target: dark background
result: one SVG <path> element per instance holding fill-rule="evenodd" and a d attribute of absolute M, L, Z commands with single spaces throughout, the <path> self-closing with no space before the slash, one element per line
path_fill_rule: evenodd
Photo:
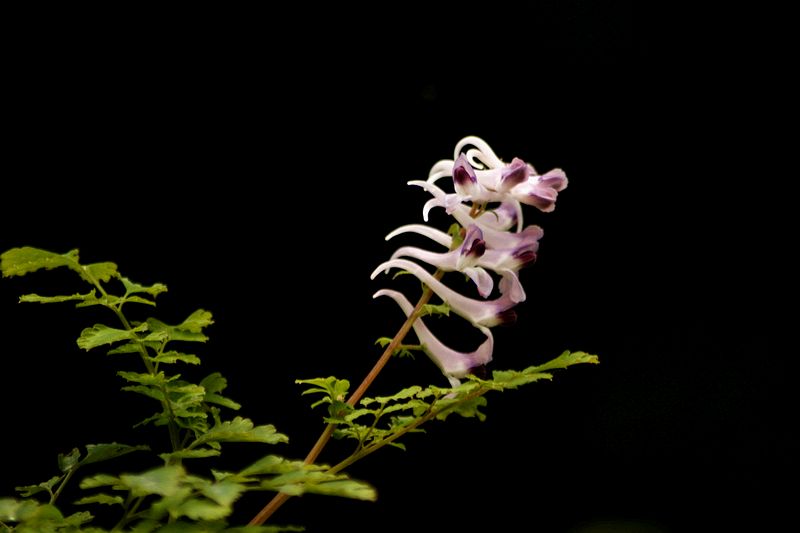
<path fill-rule="evenodd" d="M 404 184 L 420 178 L 465 135 L 481 135 L 506 161 L 518 155 L 543 171 L 562 166 L 571 180 L 552 215 L 527 211 L 528 220 L 545 228 L 538 263 L 521 276 L 529 295 L 515 327 L 497 331 L 493 368 L 524 368 L 571 348 L 599 354 L 601 366 L 570 369 L 549 382 L 490 397 L 486 423 L 453 420 L 407 440 L 408 451 L 387 450 L 356 465 L 351 474 L 374 483 L 381 495 L 375 504 L 310 497 L 289 501 L 275 521 L 305 524 L 311 532 L 328 530 L 331 519 L 353 532 L 413 528 L 422 530 L 653 531 L 721 530 L 732 525 L 783 525 L 793 490 L 785 478 L 797 466 L 792 385 L 796 363 L 778 340 L 789 324 L 795 282 L 788 282 L 785 194 L 771 163 L 787 146 L 766 124 L 783 116 L 769 56 L 716 47 L 681 50 L 655 42 L 623 1 L 600 9 L 581 2 L 562 2 L 520 20 L 523 13 L 426 23 L 401 19 L 402 30 L 387 31 L 385 18 L 351 26 L 292 24 L 285 39 L 264 28 L 239 28 L 240 19 L 122 32 L 113 23 L 99 33 L 50 38 L 46 30 L 30 33 L 7 53 L 0 248 L 30 245 L 61 252 L 80 247 L 83 261 L 115 261 L 132 280 L 166 283 L 171 290 L 159 298 L 158 316 L 175 323 L 200 306 L 215 313 L 210 342 L 199 349 L 207 371 L 220 370 L 230 381 L 229 393 L 257 423 L 274 423 L 293 440 L 278 452 L 302 458 L 323 426 L 292 380 L 332 374 L 358 382 L 379 354 L 371 342 L 400 326 L 399 311 L 370 294 L 392 282 L 367 276 L 394 248 L 382 236 L 400 224 L 420 221 L 425 194 Z M 18 294 L 82 290 L 68 273 L 54 272 L 1 282 L 3 432 L 2 494 L 53 475 L 56 454 L 88 442 L 139 441 L 147 437 L 129 429 L 150 407 L 119 392 L 115 361 L 98 353 L 81 353 L 73 343 L 82 328 L 114 317 L 63 306 L 17 305 Z M 395 360 L 374 386 L 377 393 L 416 383 L 444 383 L 428 360 Z M 242 504 L 243 522 L 263 503 L 253 497 Z M 322 460 L 334 461 L 348 450 L 334 442 Z M 254 458 L 252 448 L 235 448 L 238 457 Z"/>

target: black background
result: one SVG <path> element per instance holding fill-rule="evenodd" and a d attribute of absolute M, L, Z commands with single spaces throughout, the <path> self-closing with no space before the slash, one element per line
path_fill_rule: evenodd
<path fill-rule="evenodd" d="M 554 381 L 489 398 L 487 422 L 451 421 L 407 440 L 408 451 L 387 450 L 353 467 L 352 475 L 371 481 L 381 493 L 377 504 L 307 497 L 288 502 L 275 522 L 304 524 L 311 530 L 381 531 L 407 528 L 563 531 L 685 531 L 783 523 L 792 492 L 784 480 L 796 465 L 796 442 L 790 437 L 794 361 L 778 340 L 788 325 L 794 286 L 788 283 L 786 219 L 777 173 L 769 166 L 789 143 L 771 135 L 768 120 L 781 120 L 780 90 L 767 56 L 711 46 L 682 51 L 655 42 L 622 1 L 600 9 L 578 1 L 543 8 L 523 23 L 521 13 L 423 23 L 414 15 L 389 32 L 387 19 L 375 15 L 370 24 L 291 24 L 286 38 L 274 33 L 283 20 L 245 29 L 241 18 L 123 31 L 113 22 L 99 31 L 52 38 L 46 30 L 25 34 L 7 54 L 0 248 L 31 245 L 60 252 L 79 247 L 84 261 L 113 261 L 133 280 L 168 284 L 157 313 L 175 323 L 200 306 L 215 313 L 210 342 L 199 350 L 207 371 L 220 370 L 230 381 L 229 394 L 245 405 L 241 413 L 260 423 L 274 423 L 293 440 L 279 452 L 302 458 L 323 426 L 292 380 L 332 374 L 358 382 L 379 354 L 372 342 L 400 325 L 399 312 L 389 303 L 371 301 L 372 292 L 392 282 L 367 276 L 394 248 L 382 237 L 397 225 L 420 221 L 425 194 L 404 184 L 420 178 L 465 135 L 481 135 L 506 161 L 518 155 L 542 171 L 562 166 L 571 180 L 554 214 L 526 213 L 545 230 L 538 263 L 522 275 L 529 297 L 514 328 L 497 330 L 493 368 L 522 368 L 570 349 L 598 353 L 602 365 L 562 371 Z M 68 273 L 54 272 L 1 282 L 3 439 L 2 494 L 10 494 L 15 485 L 43 481 L 55 471 L 55 455 L 87 442 L 140 441 L 148 436 L 129 429 L 150 407 L 119 392 L 114 359 L 79 352 L 73 341 L 84 326 L 114 317 L 63 306 L 17 305 L 17 295 L 83 289 Z M 377 393 L 416 383 L 444 383 L 428 360 L 395 360 L 374 386 Z M 241 505 L 242 522 L 265 503 L 253 496 Z M 335 442 L 321 459 L 335 462 L 348 448 Z M 237 461 L 257 457 L 252 447 L 234 448 Z"/>

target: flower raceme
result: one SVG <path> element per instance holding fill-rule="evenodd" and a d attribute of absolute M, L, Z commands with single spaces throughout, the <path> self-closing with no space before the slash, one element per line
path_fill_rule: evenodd
<path fill-rule="evenodd" d="M 412 326 L 422 348 L 454 386 L 472 370 L 491 362 L 494 340 L 489 328 L 513 322 L 516 317 L 513 307 L 527 299 L 519 278 L 519 270 L 535 261 L 543 231 L 536 225 L 524 226 L 522 204 L 533 206 L 543 212 L 554 211 L 558 193 L 566 188 L 568 182 L 564 172 L 558 168 L 539 176 L 533 166 L 516 157 L 508 164 L 501 161 L 487 143 L 478 137 L 470 136 L 463 139 L 456 145 L 453 160 L 441 160 L 432 167 L 427 181 L 410 181 L 409 185 L 421 187 L 433 197 L 423 206 L 423 220 L 427 223 L 431 209 L 439 207 L 455 219 L 461 230 L 457 237 L 426 224 L 412 224 L 401 226 L 386 236 L 387 240 L 410 233 L 425 237 L 443 248 L 437 252 L 413 246 L 403 246 L 397 249 L 390 259 L 377 267 L 371 277 L 397 269 L 414 275 L 457 314 L 479 329 L 486 339 L 474 352 L 464 353 L 449 348 L 435 337 L 420 317 L 413 321 Z M 430 273 L 428 268 L 435 268 L 438 273 L 461 272 L 474 283 L 478 298 L 462 294 L 441 281 L 441 277 Z M 395 301 L 408 318 L 412 315 L 415 306 L 399 291 L 383 289 L 375 293 L 374 297 L 387 296 Z M 448 194 L 436 184 L 444 178 L 451 178 L 454 192 Z M 495 276 L 500 280 L 495 290 Z"/>

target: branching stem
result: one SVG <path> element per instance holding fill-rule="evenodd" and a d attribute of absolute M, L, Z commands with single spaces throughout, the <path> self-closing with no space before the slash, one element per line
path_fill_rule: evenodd
<path fill-rule="evenodd" d="M 386 347 L 383 353 L 374 366 L 355 391 L 351 395 L 346 403 L 352 407 L 360 400 L 391 358 L 393 354 L 410 331 L 415 320 L 419 317 L 422 310 L 434 293 L 430 288 L 426 287 L 412 312 Z M 291 497 L 283 493 L 278 493 L 273 498 L 249 523 L 249 525 L 261 525 Z M 328 424 L 304 460 L 305 464 L 312 464 L 318 457 L 329 441 L 335 429 L 335 424 Z M 433 275 L 438 280 L 442 278 L 444 272 L 438 271 Z"/>

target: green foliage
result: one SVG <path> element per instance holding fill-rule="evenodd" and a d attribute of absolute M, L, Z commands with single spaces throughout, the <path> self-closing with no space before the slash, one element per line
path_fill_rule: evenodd
<path fill-rule="evenodd" d="M 237 416 L 232 421 L 218 422 L 206 432 L 193 441 L 186 449 L 190 450 L 202 445 L 207 445 L 215 449 L 219 447 L 219 442 L 259 442 L 269 444 L 275 444 L 288 442 L 287 436 L 277 432 L 276 428 L 272 425 L 255 426 L 251 420 Z"/>
<path fill-rule="evenodd" d="M 421 317 L 430 316 L 450 316 L 451 307 L 446 303 L 440 304 L 426 304 L 421 308 L 419 316 Z"/>
<path fill-rule="evenodd" d="M 431 386 L 424 388 L 417 386 L 405 388 L 393 395 L 361 399 L 357 408 L 351 408 L 325 418 L 327 422 L 337 424 L 333 437 L 353 439 L 358 445 L 352 457 L 356 460 L 386 445 L 405 449 L 405 445 L 396 440 L 408 433 L 421 431 L 420 426 L 431 420 L 445 420 L 452 414 L 483 421 L 486 415 L 480 410 L 487 405 L 485 394 L 491 391 L 501 391 L 515 389 L 523 385 L 544 379 L 553 379 L 550 371 L 584 363 L 598 363 L 597 357 L 583 352 L 564 352 L 558 357 L 541 365 L 531 366 L 521 371 L 494 371 L 491 379 L 486 380 L 470 375 L 467 381 L 454 388 Z M 334 393 L 341 393 L 332 385 L 340 381 L 333 377 L 296 381 L 313 386 L 302 394 L 315 393 L 327 395 L 313 405 L 334 402 Z"/>
<path fill-rule="evenodd" d="M 82 528 L 81 526 L 92 519 L 92 515 L 87 512 L 78 512 L 65 517 L 55 505 L 49 504 L 42 504 L 33 500 L 20 500 L 5 498 L 0 500 L 0 531 L 20 533 L 70 533 L 75 532 L 92 533 L 104 531 L 96 528 Z M 12 529 L 11 524 L 18 524 Z"/>
<path fill-rule="evenodd" d="M 597 357 L 581 352 L 565 352 L 551 361 L 519 371 L 495 371 L 488 381 L 472 376 L 456 388 L 410 386 L 392 395 L 364 398 L 354 407 L 347 403 L 350 381 L 331 377 L 296 381 L 308 388 L 302 393 L 320 396 L 311 406 L 327 405 L 325 420 L 335 426 L 333 437 L 356 440 L 356 452 L 336 466 L 309 464 L 271 454 L 238 471 L 221 471 L 205 466 L 202 476 L 188 470 L 183 461 L 193 464 L 222 455 L 224 443 L 245 442 L 275 445 L 289 440 L 272 425 L 256 425 L 252 420 L 239 416 L 225 420 L 223 409 L 239 410 L 240 404 L 223 395 L 228 382 L 218 371 L 207 374 L 198 383 L 173 370 L 175 365 L 189 373 L 202 363 L 198 355 L 182 351 L 182 342 L 207 342 L 206 329 L 214 323 L 211 313 L 201 308 L 174 326 L 153 317 L 131 322 L 122 311 L 127 302 L 155 306 L 155 298 L 168 290 L 161 282 L 144 286 L 121 275 L 113 262 L 81 264 L 77 250 L 59 254 L 24 246 L 0 254 L 0 269 L 5 278 L 66 266 L 90 286 L 88 291 L 65 295 L 22 295 L 20 303 L 75 303 L 76 307 L 100 306 L 111 310 L 119 322 L 117 327 L 99 323 L 84 329 L 77 340 L 78 347 L 87 351 L 103 347 L 109 355 L 134 356 L 144 368 L 116 372 L 125 383 L 122 389 L 157 401 L 158 411 L 138 423 L 168 427 L 171 450 L 156 450 L 151 457 L 162 465 L 141 472 L 120 474 L 94 473 L 79 482 L 85 492 L 74 503 L 81 506 L 103 506 L 121 515 L 113 530 L 134 533 L 173 533 L 192 532 L 265 533 L 301 530 L 294 527 L 258 526 L 230 527 L 228 523 L 235 503 L 248 491 L 273 491 L 292 496 L 312 493 L 375 501 L 376 489 L 341 472 L 352 463 L 386 445 L 405 448 L 399 439 L 408 433 L 419 432 L 427 421 L 444 420 L 452 414 L 483 420 L 486 392 L 510 390 L 552 376 L 551 371 L 582 363 L 597 363 Z M 0 499 L 0 532 L 33 533 L 102 533 L 107 530 L 89 525 L 94 516 L 86 510 L 67 515 L 55 505 L 64 488 L 78 470 L 135 452 L 148 451 L 149 447 L 110 443 L 87 445 L 83 452 L 77 448 L 58 456 L 58 474 L 43 482 L 16 488 L 22 499 Z M 451 308 L 445 304 L 424 306 L 420 315 L 448 315 Z M 395 355 L 410 355 L 423 348 L 417 345 L 398 345 Z M 456 246 L 464 236 L 456 224 L 450 231 Z M 384 337 L 376 342 L 386 347 L 392 340 Z"/>
<path fill-rule="evenodd" d="M 212 313 L 199 309 L 174 326 L 151 316 L 137 322 L 128 320 L 123 313 L 125 303 L 139 303 L 155 306 L 154 298 L 168 290 L 164 284 L 142 285 L 120 275 L 115 264 L 108 262 L 81 265 L 77 249 L 61 255 L 25 246 L 1 254 L 3 276 L 17 276 L 43 269 L 66 267 L 74 271 L 92 287 L 89 291 L 66 295 L 43 296 L 32 294 L 22 296 L 19 301 L 27 303 L 75 302 L 77 307 L 102 306 L 112 311 L 120 321 L 119 327 L 99 323 L 82 331 L 77 341 L 78 346 L 86 351 L 109 346 L 108 354 L 133 355 L 144 363 L 143 371 L 121 370 L 116 374 L 126 382 L 122 389 L 157 400 L 161 409 L 141 422 L 169 427 L 172 451 L 157 454 L 164 462 L 163 466 L 140 473 L 113 475 L 99 473 L 82 480 L 80 487 L 91 492 L 79 498 L 75 504 L 111 506 L 123 512 L 119 527 L 130 526 L 135 532 L 166 531 L 235 531 L 246 532 L 293 531 L 297 528 L 259 527 L 229 528 L 226 522 L 236 500 L 248 490 L 273 490 L 296 494 L 311 492 L 363 499 L 372 499 L 375 493 L 369 486 L 340 475 L 326 474 L 326 468 L 280 458 L 281 469 L 253 474 L 217 473 L 212 480 L 190 474 L 182 464 L 185 459 L 200 460 L 220 456 L 223 442 L 285 443 L 289 439 L 270 425 L 257 425 L 247 418 L 222 419 L 221 409 L 239 410 L 240 404 L 224 395 L 228 382 L 218 371 L 208 374 L 196 383 L 169 369 L 175 364 L 196 366 L 202 364 L 199 356 L 181 351 L 176 343 L 208 341 L 205 328 L 213 324 Z M 14 531 L 103 531 L 81 525 L 92 518 L 89 513 L 83 512 L 65 517 L 54 504 L 63 488 L 81 467 L 149 448 L 112 443 L 88 445 L 82 454 L 77 448 L 58 457 L 59 474 L 42 483 L 16 488 L 24 500 L 1 500 L 0 530 L 11 530 L 7 524 L 14 524 Z M 43 496 L 49 500 L 46 504 L 29 498 Z"/>
<path fill-rule="evenodd" d="M 118 329 L 109 327 L 101 324 L 97 324 L 90 328 L 84 329 L 77 341 L 78 346 L 86 351 L 103 345 L 116 343 L 121 341 L 138 339 L 136 334 L 147 330 L 147 323 L 138 326 L 132 329 Z"/>
<path fill-rule="evenodd" d="M 399 357 L 406 357 L 414 359 L 414 351 L 420 351 L 424 352 L 424 347 L 421 345 L 415 345 L 399 344 L 392 355 Z M 381 337 L 376 340 L 375 344 L 385 348 L 387 346 L 392 342 L 392 339 L 388 337 Z"/>
<path fill-rule="evenodd" d="M 41 269 L 51 269 L 65 266 L 77 271 L 80 275 L 81 270 L 78 266 L 78 250 L 72 250 L 64 254 L 58 254 L 30 247 L 23 247 L 9 250 L 0 255 L 0 268 L 4 277 L 19 276 L 34 272 Z"/>
<path fill-rule="evenodd" d="M 460 247 L 463 242 L 464 238 L 464 234 L 462 232 L 462 227 L 457 223 L 453 223 L 448 229 L 447 234 L 453 238 L 450 249 L 454 250 Z"/>
<path fill-rule="evenodd" d="M 232 476 L 233 479 L 251 479 L 257 476 L 266 477 L 259 483 L 262 489 L 278 491 L 294 496 L 309 493 L 331 495 L 373 501 L 377 498 L 377 493 L 371 486 L 361 481 L 351 479 L 344 475 L 331 473 L 329 467 L 325 465 L 306 464 L 301 461 L 288 460 L 279 456 L 269 455 L 257 461 L 241 471 L 238 475 Z"/>
<path fill-rule="evenodd" d="M 312 404 L 312 408 L 325 403 L 329 404 L 328 411 L 330 417 L 336 418 L 341 416 L 352 408 L 345 403 L 349 389 L 350 384 L 348 380 L 341 380 L 331 376 L 326 378 L 317 378 L 305 380 L 296 380 L 295 383 L 302 384 L 311 385 L 311 387 L 304 391 L 302 395 L 311 394 L 323 394 L 321 399 Z"/>

